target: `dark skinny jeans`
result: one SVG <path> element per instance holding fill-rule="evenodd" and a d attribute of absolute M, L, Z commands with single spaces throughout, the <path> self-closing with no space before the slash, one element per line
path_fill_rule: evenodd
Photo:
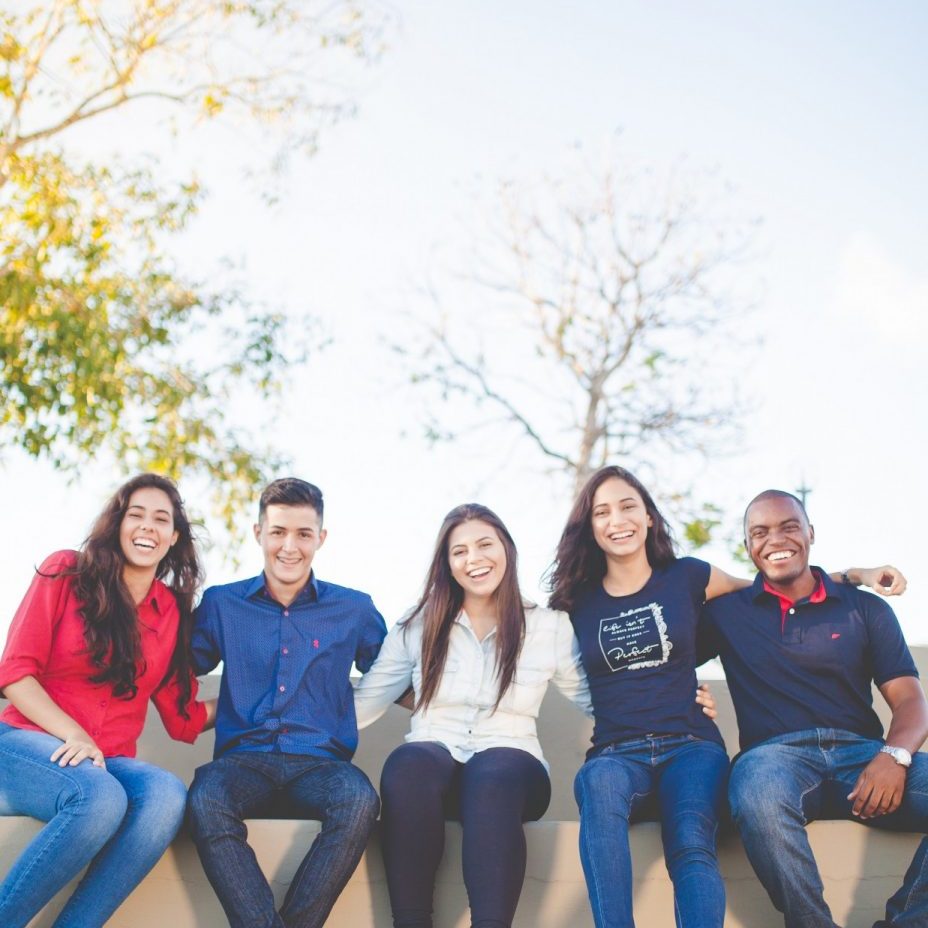
<path fill-rule="evenodd" d="M 478 753 L 465 763 L 456 762 L 444 746 L 435 742 L 410 742 L 396 749 L 385 762 L 381 782 L 383 846 L 394 928 L 431 928 L 435 877 L 444 848 L 444 821 L 459 820 L 463 827 L 463 874 L 469 900 L 472 928 L 510 928 L 525 878 L 526 846 L 522 823 L 542 817 L 550 800 L 550 782 L 544 766 L 528 752 L 511 748 L 491 748 Z"/>

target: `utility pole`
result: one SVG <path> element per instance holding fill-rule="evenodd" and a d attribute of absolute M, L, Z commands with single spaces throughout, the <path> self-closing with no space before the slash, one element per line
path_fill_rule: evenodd
<path fill-rule="evenodd" d="M 813 490 L 807 486 L 803 476 L 801 480 L 800 485 L 796 490 L 796 494 L 800 499 L 804 508 L 806 508 L 807 497 Z"/>

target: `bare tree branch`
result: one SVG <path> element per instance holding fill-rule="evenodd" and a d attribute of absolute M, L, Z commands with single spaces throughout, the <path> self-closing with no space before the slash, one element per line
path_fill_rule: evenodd
<path fill-rule="evenodd" d="M 704 454 L 732 448 L 737 436 L 738 398 L 717 374 L 718 347 L 735 334 L 725 326 L 748 306 L 733 294 L 729 263 L 744 250 L 745 230 L 718 221 L 706 190 L 680 192 L 678 177 L 664 189 L 654 177 L 608 169 L 593 185 L 554 181 L 521 188 L 509 181 L 499 186 L 501 222 L 492 229 L 473 269 L 462 278 L 461 289 L 476 296 L 467 316 L 446 313 L 447 301 L 431 295 L 440 323 L 421 321 L 421 350 L 397 346 L 412 364 L 413 382 L 438 387 L 444 400 L 454 392 L 502 410 L 512 427 L 569 475 L 576 490 L 603 461 L 633 455 L 651 469 L 666 455 Z M 516 357 L 498 348 L 504 344 L 521 344 Z M 554 387 L 562 393 L 563 405 L 549 402 Z M 496 339 L 496 328 L 523 336 Z M 478 346 L 473 330 L 483 333 Z"/>

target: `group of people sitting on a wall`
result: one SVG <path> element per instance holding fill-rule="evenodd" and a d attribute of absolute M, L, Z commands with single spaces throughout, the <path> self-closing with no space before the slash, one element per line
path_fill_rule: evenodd
<path fill-rule="evenodd" d="M 928 831 L 928 755 L 917 753 L 928 733 L 928 704 L 893 610 L 858 584 L 889 594 L 901 593 L 906 581 L 894 568 L 851 569 L 831 576 L 808 562 L 814 533 L 801 500 L 778 489 L 759 493 L 744 511 L 745 548 L 759 572 L 753 582 L 736 578 L 699 559 L 677 556 L 670 528 L 645 487 L 628 470 L 608 466 L 590 477 L 569 514 L 550 575 L 550 609 L 530 602 L 519 592 L 516 545 L 497 514 L 472 503 L 451 510 L 441 527 L 420 600 L 389 632 L 369 595 L 319 580 L 311 566 L 325 538 L 322 492 L 302 479 L 277 479 L 262 492 L 254 533 L 265 559 L 259 576 L 208 589 L 195 605 L 202 574 L 188 518 L 174 483 L 149 473 L 130 480 L 110 499 L 80 551 L 59 551 L 43 562 L 13 620 L 0 666 L 0 688 L 10 703 L 0 719 L 0 814 L 29 815 L 47 823 L 8 870 L 0 888 L 0 925 L 23 928 L 61 888 L 87 869 L 54 923 L 57 928 L 102 926 L 168 847 L 186 817 L 203 866 L 232 926 L 321 927 L 360 859 L 379 813 L 394 927 L 431 927 L 434 886 L 448 817 L 463 825 L 463 869 L 474 928 L 511 926 L 522 886 L 527 855 L 522 823 L 542 817 L 551 796 L 548 769 L 536 732 L 536 718 L 549 681 L 594 720 L 592 746 L 574 784 L 580 812 L 580 855 L 598 928 L 633 925 L 629 824 L 644 817 L 660 820 L 678 927 L 721 928 L 727 906 L 716 854 L 717 825 L 727 802 L 753 867 L 788 928 L 834 928 L 804 826 L 814 818 L 845 818 L 892 830 Z M 273 812 L 322 824 L 279 909 L 247 839 L 244 820 Z M 215 725 L 215 759 L 198 770 L 188 792 L 176 776 L 134 758 L 150 698 L 172 737 L 189 742 Z M 412 711 L 410 732 L 384 763 L 379 795 L 351 760 L 362 728 L 403 698 Z M 697 683 L 695 668 L 714 656 L 722 658 L 737 716 L 742 750 L 731 768 L 714 717 L 713 700 Z M 928 927 L 928 837 L 879 925 Z M 222 661 L 219 700 L 197 700 L 197 679 Z M 893 712 L 886 738 L 871 703 L 873 681 Z M 353 664 L 364 674 L 355 689 L 348 678 Z"/>

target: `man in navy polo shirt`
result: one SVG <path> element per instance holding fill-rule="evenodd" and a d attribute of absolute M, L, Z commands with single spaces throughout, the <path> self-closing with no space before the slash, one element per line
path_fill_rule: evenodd
<path fill-rule="evenodd" d="M 317 487 L 293 477 L 272 482 L 261 495 L 255 535 L 264 555 L 264 573 L 254 578 L 208 589 L 197 611 L 193 642 L 196 672 L 202 674 L 224 662 L 217 712 L 215 759 L 197 770 L 188 801 L 189 822 L 203 866 L 233 928 L 316 928 L 323 925 L 334 903 L 359 862 L 379 810 L 379 800 L 367 777 L 350 762 L 359 741 L 349 674 L 353 663 L 364 673 L 372 665 L 387 630 L 369 595 L 318 580 L 311 569 L 314 556 L 325 540 L 322 494 Z M 271 814 L 322 820 L 322 828 L 294 877 L 280 912 L 249 844 L 243 819 Z"/>
<path fill-rule="evenodd" d="M 835 584 L 821 569 L 809 566 L 809 550 L 815 536 L 801 501 L 782 490 L 761 492 L 747 507 L 744 523 L 746 547 L 759 573 L 752 587 L 711 601 L 704 610 L 706 644 L 722 658 L 737 716 L 742 752 L 733 764 L 729 788 L 732 810 L 749 859 L 788 928 L 835 928 L 804 826 L 815 818 L 853 818 L 872 826 L 895 830 L 928 832 L 928 755 L 916 753 L 928 735 L 928 704 L 893 610 L 876 596 L 846 584 Z M 928 840 L 922 840 L 902 887 L 887 903 L 884 925 L 928 927 Z M 882 725 L 872 708 L 871 681 L 876 683 L 894 715 L 884 742 Z"/>

